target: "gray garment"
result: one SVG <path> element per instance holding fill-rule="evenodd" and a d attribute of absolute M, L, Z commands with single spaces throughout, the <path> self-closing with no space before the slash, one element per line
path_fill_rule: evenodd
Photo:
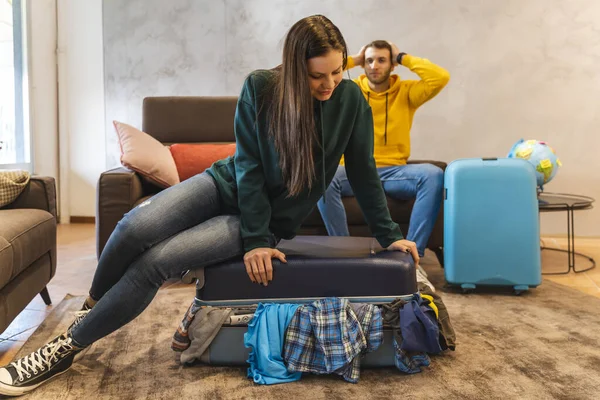
<path fill-rule="evenodd" d="M 191 343 L 189 347 L 181 353 L 180 363 L 192 363 L 200 360 L 202 355 L 210 345 L 218 333 L 222 326 L 229 318 L 234 311 L 230 308 L 226 308 L 204 307 L 197 312 L 189 328 L 188 332 Z"/>

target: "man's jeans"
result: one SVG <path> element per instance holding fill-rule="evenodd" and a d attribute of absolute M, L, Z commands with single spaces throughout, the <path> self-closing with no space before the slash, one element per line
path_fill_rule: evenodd
<path fill-rule="evenodd" d="M 162 284 L 169 278 L 180 277 L 182 272 L 194 268 L 210 265 L 243 254 L 243 248 L 239 226 L 239 215 L 221 215 L 221 201 L 218 190 L 212 177 L 204 172 L 163 191 L 142 203 L 126 214 L 112 233 L 101 255 L 89 295 L 98 302 L 86 317 L 71 332 L 76 345 L 84 347 L 111 333 L 135 318 L 148 306 Z"/>
<path fill-rule="evenodd" d="M 419 255 L 423 256 L 430 235 L 433 229 L 441 205 L 443 193 L 443 171 L 438 167 L 431 164 L 407 164 L 409 165 L 378 168 L 379 173 L 385 193 L 394 199 L 403 200 L 416 199 L 411 215 L 408 233 L 405 235 L 406 239 L 416 242 Z M 326 195 L 319 200 L 318 207 L 329 235 L 334 236 L 349 236 L 348 226 L 345 209 L 341 197 L 353 196 L 353 192 L 346 175 L 345 167 L 340 166 L 327 190 Z"/>

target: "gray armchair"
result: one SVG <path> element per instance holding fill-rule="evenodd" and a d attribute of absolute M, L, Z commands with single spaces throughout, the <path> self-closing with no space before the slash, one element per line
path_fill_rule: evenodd
<path fill-rule="evenodd" d="M 52 304 L 46 286 L 53 277 L 56 270 L 56 242 L 57 224 L 55 179 L 50 177 L 38 177 L 34 176 L 18 198 L 12 203 L 0 209 L 0 332 L 3 332 L 36 295 L 40 294 L 47 305 Z"/>

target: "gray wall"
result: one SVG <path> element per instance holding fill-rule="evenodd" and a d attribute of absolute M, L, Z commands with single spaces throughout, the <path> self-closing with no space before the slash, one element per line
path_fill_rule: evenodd
<path fill-rule="evenodd" d="M 143 97 L 157 95 L 237 95 L 246 74 L 255 68 L 269 68 L 279 63 L 282 39 L 288 28 L 301 17 L 317 13 L 325 14 L 342 30 L 352 54 L 368 41 L 381 38 L 394 41 L 403 51 L 427 58 L 447 68 L 451 74 L 451 83 L 438 97 L 417 112 L 413 132 L 413 158 L 427 158 L 448 161 L 463 157 L 504 156 L 515 141 L 522 137 L 545 140 L 555 148 L 564 165 L 556 178 L 545 187 L 547 191 L 575 192 L 600 198 L 600 162 L 596 157 L 600 144 L 600 72 L 600 2 L 596 0 L 462 0 L 396 1 L 374 0 L 186 0 L 104 0 L 104 49 L 105 65 L 107 165 L 118 165 L 118 150 L 111 122 L 114 118 L 141 127 L 141 104 Z M 600 235 L 600 212 L 599 208 L 578 215 L 576 227 L 578 235 Z M 563 215 L 543 215 L 542 231 L 546 233 L 565 233 Z M 401 66 L 397 71 L 404 79 L 415 77 Z M 351 76 L 361 74 L 360 69 L 352 69 Z"/>

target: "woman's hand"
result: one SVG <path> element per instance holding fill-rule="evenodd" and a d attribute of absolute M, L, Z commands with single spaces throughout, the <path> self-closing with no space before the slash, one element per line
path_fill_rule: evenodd
<path fill-rule="evenodd" d="M 246 267 L 246 271 L 252 282 L 257 282 L 266 286 L 273 278 L 272 258 L 277 258 L 282 262 L 286 263 L 285 254 L 276 249 L 268 248 L 255 248 L 245 254 L 243 259 Z"/>
<path fill-rule="evenodd" d="M 417 249 L 416 243 L 406 240 L 402 239 L 394 242 L 386 249 L 388 250 L 403 251 L 411 254 L 417 266 L 419 264 L 420 258 Z"/>
<path fill-rule="evenodd" d="M 353 55 L 352 57 L 355 66 L 359 66 L 364 67 L 366 45 L 362 47 L 357 55 Z"/>

